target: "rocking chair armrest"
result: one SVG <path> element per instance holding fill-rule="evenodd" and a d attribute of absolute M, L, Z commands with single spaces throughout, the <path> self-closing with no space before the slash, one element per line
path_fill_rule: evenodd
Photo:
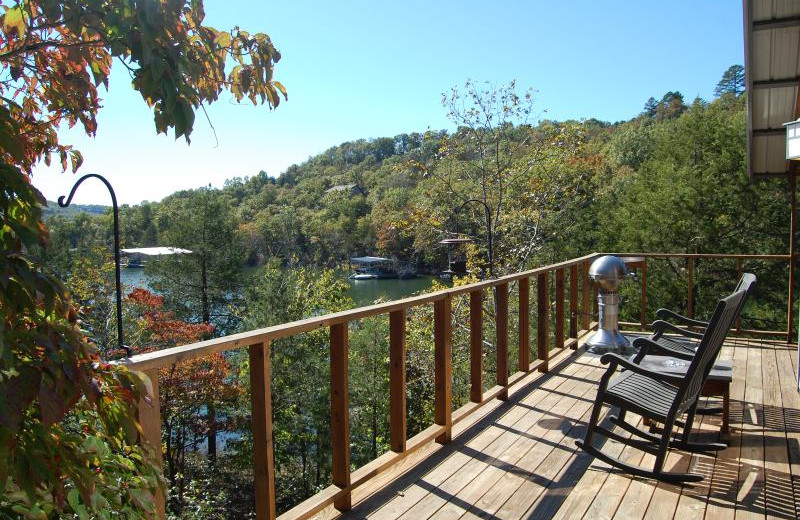
<path fill-rule="evenodd" d="M 675 321 L 683 325 L 700 327 L 704 328 L 708 327 L 708 322 L 694 319 L 681 315 L 669 309 L 661 308 L 656 311 L 656 316 L 661 319 Z"/>
<path fill-rule="evenodd" d="M 691 361 L 694 356 L 686 352 L 674 349 L 664 345 L 653 339 L 649 338 L 640 337 L 633 340 L 633 347 L 639 350 L 633 359 L 633 363 L 637 364 L 648 354 L 669 356 L 681 359 L 687 361 Z"/>
<path fill-rule="evenodd" d="M 666 321 L 660 320 L 656 320 L 650 325 L 656 335 L 660 336 L 666 332 L 679 334 L 685 337 L 696 339 L 702 339 L 703 335 L 702 333 L 695 332 L 684 329 Z"/>
<path fill-rule="evenodd" d="M 649 370 L 631 361 L 626 358 L 614 353 L 606 353 L 601 356 L 600 361 L 603 364 L 611 363 L 607 370 L 606 375 L 613 373 L 618 366 L 631 371 L 645 376 L 655 380 L 675 385 L 679 385 L 685 380 L 684 376 L 680 375 L 669 374 L 661 372 Z"/>

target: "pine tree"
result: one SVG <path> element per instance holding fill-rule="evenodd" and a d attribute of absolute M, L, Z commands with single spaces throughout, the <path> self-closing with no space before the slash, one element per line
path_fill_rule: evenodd
<path fill-rule="evenodd" d="M 741 95 L 745 90 L 745 77 L 744 68 L 740 65 L 733 65 L 726 70 L 715 88 L 715 95 L 719 97 L 727 93 L 731 93 L 737 96 Z"/>

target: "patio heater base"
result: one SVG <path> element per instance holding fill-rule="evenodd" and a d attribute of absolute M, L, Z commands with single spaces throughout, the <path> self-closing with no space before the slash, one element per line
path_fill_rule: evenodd
<path fill-rule="evenodd" d="M 587 347 L 590 352 L 595 353 L 601 353 L 612 352 L 624 355 L 635 351 L 630 346 L 630 341 L 619 332 L 618 318 L 621 299 L 619 295 L 616 291 L 603 291 L 598 293 L 598 308 L 599 312 L 598 321 L 598 330 L 591 336 L 587 342 Z"/>
<path fill-rule="evenodd" d="M 629 341 L 618 331 L 600 329 L 595 332 L 587 342 L 588 351 L 594 353 L 600 354 L 610 352 L 621 354 L 629 354 L 635 351 L 631 346 Z"/>

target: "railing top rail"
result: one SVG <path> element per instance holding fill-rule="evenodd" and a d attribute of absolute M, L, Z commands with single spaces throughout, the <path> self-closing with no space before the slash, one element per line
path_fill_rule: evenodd
<path fill-rule="evenodd" d="M 271 341 L 330 326 L 427 304 L 443 299 L 518 281 L 557 269 L 566 268 L 595 258 L 602 253 L 593 253 L 581 257 L 498 278 L 402 299 L 304 319 L 209 340 L 137 355 L 114 362 L 132 369 L 145 371 L 171 365 L 178 362 L 192 360 L 220 352 L 247 347 L 251 345 Z M 790 255 L 767 255 L 652 253 L 612 253 L 620 256 L 702 258 L 715 258 L 781 260 L 788 260 Z"/>
<path fill-rule="evenodd" d="M 582 257 L 538 268 L 523 272 L 412 297 L 313 317 L 209 340 L 137 355 L 115 362 L 131 369 L 140 370 L 149 370 L 170 365 L 177 362 L 186 361 L 229 350 L 247 347 L 251 345 L 279 339 L 325 327 L 423 305 L 447 298 L 516 281 L 556 269 L 578 264 L 598 256 L 594 253 Z"/>
<path fill-rule="evenodd" d="M 742 259 L 765 260 L 772 260 L 776 261 L 783 260 L 788 260 L 792 257 L 787 254 L 783 255 L 779 254 L 735 254 L 713 253 L 601 253 L 611 255 L 631 257 L 631 256 L 651 258 L 683 258 L 706 259 Z"/>

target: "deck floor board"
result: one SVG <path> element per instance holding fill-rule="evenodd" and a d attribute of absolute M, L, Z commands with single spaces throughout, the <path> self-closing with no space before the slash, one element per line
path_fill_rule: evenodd
<path fill-rule="evenodd" d="M 671 470 L 700 472 L 707 476 L 700 484 L 673 485 L 631 476 L 614 469 L 576 448 L 574 441 L 583 437 L 600 376 L 605 370 L 598 357 L 581 351 L 554 364 L 550 374 L 526 383 L 482 417 L 463 427 L 451 442 L 427 453 L 424 459 L 378 489 L 363 492 L 351 511 L 337 516 L 347 519 L 534 519 L 715 519 L 792 519 L 800 517 L 800 399 L 797 389 L 795 350 L 789 346 L 752 340 L 738 340 L 727 343 L 720 357 L 734 360 L 729 447 L 715 454 L 690 454 L 672 449 L 666 464 Z M 653 457 L 613 441 L 606 441 L 603 450 L 634 464 L 652 464 Z M 719 439 L 720 417 L 698 416 L 695 429 L 709 440 Z"/>

